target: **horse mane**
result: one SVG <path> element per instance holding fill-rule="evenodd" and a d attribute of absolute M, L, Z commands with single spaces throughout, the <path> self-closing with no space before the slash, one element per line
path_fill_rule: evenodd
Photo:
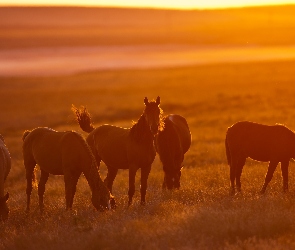
<path fill-rule="evenodd" d="M 90 157 L 91 158 L 91 162 L 90 167 L 88 172 L 83 171 L 84 174 L 88 182 L 91 189 L 99 188 L 97 189 L 101 190 L 101 184 L 103 184 L 103 182 L 101 179 L 100 173 L 98 168 L 96 160 L 90 147 L 81 134 L 78 133 L 74 131 L 72 131 L 77 137 L 81 143 L 84 148 L 86 149 L 87 153 Z M 89 181 L 93 181 L 94 186 L 93 187 L 91 183 L 89 183 Z M 95 177 L 99 177 L 100 178 L 95 178 Z M 92 179 L 89 179 L 90 178 Z"/>
<path fill-rule="evenodd" d="M 31 131 L 27 130 L 26 129 L 22 137 L 22 141 L 24 141 L 27 136 L 27 134 L 28 136 Z"/>

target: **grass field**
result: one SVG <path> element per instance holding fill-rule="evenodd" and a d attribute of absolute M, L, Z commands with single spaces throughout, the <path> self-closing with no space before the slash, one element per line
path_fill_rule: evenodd
<path fill-rule="evenodd" d="M 224 140 L 227 127 L 240 120 L 249 120 L 267 124 L 282 123 L 295 130 L 295 89 L 294 60 L 284 62 L 264 62 L 215 65 L 184 68 L 104 71 L 100 72 L 91 72 L 69 76 L 49 77 L 1 78 L 0 106 L 2 110 L 0 119 L 1 129 L 12 157 L 12 169 L 5 185 L 5 189 L 10 192 L 9 206 L 11 211 L 9 221 L 0 225 L 0 248 L 7 249 L 294 249 L 295 204 L 294 163 L 290 163 L 290 191 L 286 194 L 281 193 L 282 183 L 280 172 L 278 167 L 265 195 L 259 197 L 258 192 L 264 180 L 268 164 L 251 161 L 247 161 L 242 177 L 242 194 L 233 197 L 229 197 L 229 168 L 225 158 Z M 184 167 L 180 190 L 171 192 L 161 191 L 163 175 L 160 162 L 156 157 L 148 182 L 147 206 L 140 206 L 139 181 L 139 174 L 137 174 L 134 204 L 127 209 L 128 172 L 121 170 L 115 180 L 113 188 L 118 207 L 115 211 L 100 213 L 95 211 L 90 201 L 90 190 L 83 175 L 79 181 L 72 212 L 65 212 L 64 185 L 63 178 L 59 176 L 50 176 L 46 187 L 45 198 L 45 214 L 39 214 L 37 190 L 33 190 L 31 212 L 26 215 L 25 174 L 22 159 L 22 144 L 21 137 L 24 130 L 42 126 L 46 126 L 59 130 L 76 130 L 82 133 L 75 121 L 70 109 L 72 105 L 87 105 L 96 126 L 106 123 L 129 127 L 132 121 L 138 119 L 144 107 L 143 97 L 155 98 L 161 96 L 161 105 L 165 114 L 176 113 L 186 117 L 191 129 L 193 141 L 190 151 L 185 155 Z M 101 165 L 101 176 L 106 176 L 106 167 Z"/>
<path fill-rule="evenodd" d="M 282 183 L 279 165 L 264 196 L 257 194 L 262 185 L 268 164 L 247 160 L 242 176 L 242 193 L 233 197 L 229 196 L 229 167 L 226 160 L 224 142 L 227 127 L 238 121 L 247 120 L 268 124 L 282 123 L 295 131 L 295 60 L 260 61 L 256 61 L 216 64 L 169 68 L 96 70 L 68 75 L 44 76 L 0 77 L 0 132 L 5 138 L 12 160 L 12 168 L 5 185 L 5 190 L 11 194 L 8 203 L 11 215 L 6 223 L 0 223 L 0 249 L 184 249 L 227 249 L 231 250 L 248 249 L 295 249 L 295 178 L 294 161 L 289 164 L 289 193 L 282 193 Z M 141 115 L 144 107 L 144 96 L 150 99 L 161 96 L 161 105 L 165 115 L 175 113 L 186 117 L 192 133 L 192 145 L 185 157 L 180 190 L 170 192 L 162 190 L 163 171 L 157 155 L 148 180 L 147 204 L 140 207 L 140 173 L 137 173 L 134 203 L 128 209 L 128 171 L 120 170 L 114 182 L 113 191 L 117 204 L 117 210 L 103 213 L 95 211 L 90 200 L 92 194 L 83 175 L 79 181 L 72 211 L 65 211 L 64 182 L 62 176 L 50 176 L 46 186 L 44 214 L 39 213 L 37 189 L 33 190 L 30 214 L 25 213 L 26 203 L 26 184 L 22 153 L 22 135 L 24 131 L 39 127 L 50 127 L 57 130 L 75 130 L 86 136 L 75 122 L 71 109 L 72 103 L 76 106 L 85 105 L 92 115 L 95 126 L 107 123 L 129 128 Z M 240 48 L 291 48 L 294 44 L 294 6 L 271 7 L 207 11 L 187 11 L 75 8 L 0 8 L 0 52 L 5 55 L 38 49 L 89 48 L 97 46 L 168 46 L 173 45 L 205 47 Z M 100 170 L 102 177 L 106 177 L 106 167 L 102 163 Z"/>

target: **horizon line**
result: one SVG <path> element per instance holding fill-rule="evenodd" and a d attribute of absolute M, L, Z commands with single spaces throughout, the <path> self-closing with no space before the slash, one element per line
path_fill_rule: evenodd
<path fill-rule="evenodd" d="M 5 4 L 0 3 L 0 8 L 3 7 L 37 7 L 35 8 L 42 7 L 58 7 L 62 8 L 66 7 L 73 8 L 108 8 L 129 9 L 145 9 L 166 10 L 184 10 L 182 11 L 191 10 L 220 10 L 233 9 L 254 8 L 273 7 L 294 6 L 295 6 L 295 3 L 272 4 L 243 5 L 239 6 L 233 6 L 211 7 L 176 7 L 154 6 L 143 6 L 111 5 L 103 5 L 81 4 L 14 4 L 8 3 L 10 4 Z"/>

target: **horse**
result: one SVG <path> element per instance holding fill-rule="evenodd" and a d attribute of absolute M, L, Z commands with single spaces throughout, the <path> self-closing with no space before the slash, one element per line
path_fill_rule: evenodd
<path fill-rule="evenodd" d="M 163 166 L 164 174 L 163 189 L 180 189 L 180 180 L 182 167 L 182 163 L 184 159 L 184 154 L 189 150 L 191 143 L 191 133 L 187 122 L 185 118 L 179 115 L 174 114 L 170 114 L 164 118 L 164 126 L 163 130 L 158 133 L 155 140 L 155 147 Z"/>
<path fill-rule="evenodd" d="M 144 206 L 147 187 L 147 181 L 156 153 L 154 146 L 154 137 L 158 132 L 162 125 L 162 110 L 160 107 L 160 97 L 157 97 L 156 101 L 148 101 L 147 97 L 144 98 L 145 109 L 137 122 L 130 128 L 125 128 L 109 125 L 102 125 L 96 128 L 92 126 L 90 115 L 85 108 L 78 109 L 73 106 L 71 110 L 76 114 L 76 118 L 82 130 L 89 134 L 86 139 L 98 163 L 102 161 L 106 164 L 108 171 L 105 181 L 110 191 L 112 192 L 112 185 L 119 169 L 129 169 L 129 177 L 128 206 L 131 205 L 133 196 L 135 192 L 135 178 L 137 170 L 141 167 L 141 204 Z"/>
<path fill-rule="evenodd" d="M 235 194 L 235 180 L 238 193 L 241 191 L 241 183 L 240 179 L 245 162 L 248 157 L 261 162 L 269 162 L 268 170 L 265 179 L 264 183 L 260 191 L 261 195 L 265 193 L 267 186 L 271 180 L 274 172 L 279 162 L 281 163 L 281 169 L 283 181 L 283 192 L 288 191 L 288 168 L 290 159 L 295 157 L 295 133 L 283 125 L 278 124 L 270 126 L 247 121 L 244 121 L 236 123 L 227 129 L 225 143 L 227 159 L 230 169 L 230 181 L 231 185 L 230 192 L 231 195 Z"/>
<path fill-rule="evenodd" d="M 58 132 L 52 129 L 45 127 L 40 127 L 29 131 L 25 131 L 23 135 L 23 152 L 24 164 L 26 171 L 27 189 L 26 187 L 27 201 L 27 211 L 30 211 L 30 198 L 32 190 L 32 183 L 35 179 L 35 165 L 39 165 L 41 172 L 40 180 L 38 185 L 39 205 L 40 211 L 43 212 L 44 208 L 43 195 L 44 197 L 45 187 L 49 174 L 58 175 L 64 175 L 65 189 L 66 209 L 71 210 L 78 180 L 82 172 L 83 173 L 90 187 L 92 194 L 91 200 L 94 207 L 98 210 L 102 211 L 110 207 L 110 203 L 115 203 L 114 198 L 101 179 L 100 175 L 97 168 L 97 164 L 91 150 L 82 136 L 76 132 L 72 131 Z"/>
<path fill-rule="evenodd" d="M 7 200 L 9 199 L 9 195 L 8 191 L 4 196 L 4 183 L 10 171 L 11 167 L 11 161 L 10 154 L 5 144 L 4 138 L 0 133 L 0 220 L 3 221 L 7 220 L 8 218 L 9 213 L 9 209 L 7 205 Z"/>

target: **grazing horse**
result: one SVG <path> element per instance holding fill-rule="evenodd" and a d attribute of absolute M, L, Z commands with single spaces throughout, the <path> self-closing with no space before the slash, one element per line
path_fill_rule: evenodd
<path fill-rule="evenodd" d="M 184 159 L 184 155 L 190 147 L 191 143 L 191 134 L 187 122 L 185 118 L 179 115 L 172 114 L 165 117 L 164 122 L 164 127 L 162 131 L 160 131 L 156 137 L 155 142 L 156 151 L 158 152 L 160 159 L 163 165 L 164 175 L 163 188 L 171 189 L 175 188 L 180 189 L 180 179 L 181 175 L 182 163 Z"/>
<path fill-rule="evenodd" d="M 9 193 L 4 194 L 4 183 L 10 171 L 11 167 L 11 160 L 9 152 L 5 144 L 3 136 L 0 133 L 0 220 L 4 221 L 8 219 L 9 210 L 7 205 L 7 201 L 9 197 Z"/>
<path fill-rule="evenodd" d="M 123 128 L 110 125 L 104 125 L 94 128 L 91 123 L 90 116 L 86 109 L 79 110 L 73 106 L 73 110 L 76 114 L 77 120 L 82 130 L 89 133 L 88 137 L 86 139 L 98 163 L 102 161 L 106 164 L 108 171 L 105 181 L 110 191 L 112 192 L 112 185 L 119 169 L 129 169 L 129 189 L 128 194 L 129 198 L 128 205 L 131 205 L 133 196 L 135 192 L 135 178 L 137 170 L 141 167 L 141 204 L 144 205 L 146 193 L 148 177 L 151 169 L 151 165 L 154 160 L 156 154 L 153 143 L 154 137 L 158 132 L 162 125 L 161 117 L 162 113 L 160 106 L 160 97 L 157 97 L 156 101 L 150 101 L 150 103 L 146 97 L 144 99 L 145 109 L 137 122 L 130 128 Z"/>
<path fill-rule="evenodd" d="M 267 186 L 271 180 L 274 172 L 279 162 L 281 162 L 281 169 L 283 180 L 283 191 L 288 191 L 288 168 L 290 159 L 295 157 L 295 133 L 283 125 L 275 125 L 271 126 L 245 121 L 234 124 L 228 128 L 225 141 L 227 159 L 230 166 L 231 195 L 235 194 L 235 180 L 238 193 L 241 189 L 241 183 L 240 179 L 243 167 L 247 157 L 249 157 L 255 160 L 265 162 L 269 162 L 268 170 L 265 179 L 264 183 L 260 192 L 262 195 L 266 190 Z"/>
<path fill-rule="evenodd" d="M 43 198 L 45 190 L 45 185 L 50 174 L 57 175 L 64 175 L 66 205 L 66 209 L 72 209 L 73 200 L 76 190 L 76 186 L 82 171 L 92 191 L 92 205 L 98 210 L 103 210 L 109 206 L 109 202 L 113 198 L 109 191 L 101 179 L 98 171 L 96 162 L 91 150 L 81 135 L 73 131 L 58 132 L 49 128 L 37 128 L 31 131 L 25 131 L 23 138 L 23 151 L 24 163 L 26 171 L 27 187 L 26 191 L 27 197 L 27 212 L 30 208 L 30 197 L 32 190 L 32 181 L 35 180 L 34 170 L 37 163 L 41 170 L 41 174 L 40 181 L 38 185 L 39 205 L 41 212 L 44 210 Z"/>

